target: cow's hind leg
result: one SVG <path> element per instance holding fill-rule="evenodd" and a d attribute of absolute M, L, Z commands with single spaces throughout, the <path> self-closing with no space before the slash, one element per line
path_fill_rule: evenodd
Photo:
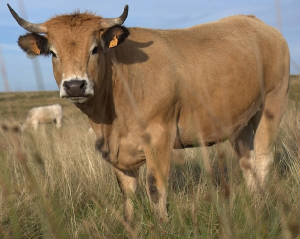
<path fill-rule="evenodd" d="M 255 183 L 254 180 L 253 175 L 255 155 L 254 150 L 254 138 L 257 127 L 261 114 L 261 112 L 258 112 L 248 123 L 238 134 L 231 138 L 231 142 L 235 151 L 236 151 L 239 161 L 240 167 L 242 171 L 248 187 L 252 188 Z"/>
<path fill-rule="evenodd" d="M 279 85 L 278 88 L 268 93 L 265 97 L 265 103 L 263 108 L 262 113 L 256 132 L 254 139 L 255 160 L 254 163 L 254 175 L 257 182 L 260 187 L 264 187 L 265 179 L 268 173 L 270 164 L 273 162 L 274 154 L 274 149 L 273 145 L 279 128 L 280 121 L 282 117 L 287 101 L 287 85 Z M 287 83 L 287 79 L 286 81 L 282 83 Z"/>
<path fill-rule="evenodd" d="M 115 168 L 114 168 L 118 183 L 123 194 L 124 198 L 124 210 L 125 220 L 129 222 L 132 222 L 133 217 L 134 213 L 134 209 L 132 199 L 133 195 L 134 196 L 137 186 L 138 170 L 130 171 L 122 171 Z"/>
<path fill-rule="evenodd" d="M 265 183 L 265 179 L 268 173 L 270 164 L 272 163 L 274 155 L 273 146 L 280 122 L 287 100 L 287 93 L 286 91 L 287 87 L 281 86 L 265 95 L 265 99 L 262 111 L 258 112 L 245 128 L 240 133 L 232 142 L 237 153 L 240 159 L 240 166 L 242 170 L 248 186 L 251 190 L 256 191 L 263 188 Z"/>

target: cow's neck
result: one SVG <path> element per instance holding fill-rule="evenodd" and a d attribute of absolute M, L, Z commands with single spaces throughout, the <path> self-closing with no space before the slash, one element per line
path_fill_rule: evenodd
<path fill-rule="evenodd" d="M 109 56 L 105 56 L 105 61 L 106 65 L 101 70 L 102 75 L 99 75 L 99 79 L 100 83 L 96 89 L 95 87 L 95 96 L 87 102 L 82 104 L 75 104 L 79 109 L 89 117 L 90 121 L 97 124 L 104 124 L 111 125 L 114 120 L 116 116 L 115 114 L 115 110 L 113 98 L 113 92 L 112 69 L 112 64 Z"/>

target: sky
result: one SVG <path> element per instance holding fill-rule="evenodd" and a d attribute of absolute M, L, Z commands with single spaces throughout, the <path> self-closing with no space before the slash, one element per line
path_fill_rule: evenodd
<path fill-rule="evenodd" d="M 21 16 L 34 23 L 41 23 L 56 15 L 66 13 L 70 13 L 76 10 L 84 11 L 88 10 L 104 17 L 118 17 L 122 12 L 125 4 L 129 4 L 129 13 L 124 25 L 128 27 L 136 26 L 141 27 L 166 29 L 183 28 L 220 19 L 220 18 L 237 14 L 253 14 L 268 24 L 280 30 L 286 39 L 290 48 L 291 58 L 291 74 L 300 74 L 300 0 L 294 0 L 184 0 L 92 0 L 88 0 L 84 1 L 80 0 L 53 0 L 49 1 L 33 0 L 0 0 L 0 93 L 6 90 L 3 78 L 3 70 L 9 83 L 10 91 L 57 90 L 58 88 L 53 77 L 51 59 L 50 57 L 38 57 L 34 60 L 27 57 L 23 51 L 17 45 L 17 38 L 26 32 L 18 25 L 8 11 L 6 4 L 9 3 Z M 35 67 L 41 70 L 38 73 L 43 80 L 43 84 L 37 84 Z"/>

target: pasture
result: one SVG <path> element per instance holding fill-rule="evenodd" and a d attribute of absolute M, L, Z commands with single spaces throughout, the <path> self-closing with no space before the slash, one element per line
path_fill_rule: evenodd
<path fill-rule="evenodd" d="M 87 118 L 74 106 L 66 100 L 59 99 L 58 92 L 38 92 L 0 93 L 0 122 L 3 127 L 0 132 L 0 238 L 300 238 L 300 172 L 299 147 L 300 119 L 299 115 L 300 79 L 293 78 L 290 85 L 289 96 L 289 104 L 281 123 L 280 131 L 275 146 L 275 161 L 270 172 L 266 189 L 258 196 L 254 197 L 248 192 L 236 158 L 228 142 L 207 148 L 190 149 L 177 152 L 171 170 L 168 199 L 169 222 L 163 224 L 157 221 L 151 210 L 145 190 L 145 167 L 140 168 L 140 185 L 137 195 L 133 198 L 135 210 L 134 225 L 127 225 L 122 216 L 123 212 L 122 196 L 111 168 L 95 150 L 93 136 L 88 134 L 89 127 Z M 63 124 L 61 129 L 57 129 L 51 124 L 41 126 L 38 132 L 28 131 L 22 134 L 13 128 L 25 120 L 27 112 L 31 107 L 59 103 L 63 106 Z"/>

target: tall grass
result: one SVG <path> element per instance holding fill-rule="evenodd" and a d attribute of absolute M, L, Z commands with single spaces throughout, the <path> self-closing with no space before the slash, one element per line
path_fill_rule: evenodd
<path fill-rule="evenodd" d="M 110 165 L 108 165 L 94 149 L 94 138 L 87 133 L 89 127 L 84 117 L 69 117 L 80 113 L 66 104 L 66 113 L 62 129 L 57 129 L 52 125 L 43 125 L 38 132 L 28 131 L 22 134 L 13 129 L 11 118 L 7 128 L 0 129 L 0 238 L 7 238 L 296 238 L 300 232 L 300 181 L 299 138 L 300 126 L 299 109 L 292 100 L 282 121 L 278 139 L 275 146 L 275 162 L 270 173 L 267 186 L 262 196 L 253 196 L 247 190 L 235 156 L 228 143 L 223 143 L 207 149 L 212 173 L 205 171 L 202 148 L 175 152 L 181 154 L 181 159 L 174 160 L 170 177 L 168 200 L 169 222 L 162 224 L 154 218 L 145 190 L 145 167 L 140 168 L 140 186 L 134 200 L 135 210 L 134 225 L 129 227 L 123 219 L 122 195 Z"/>

